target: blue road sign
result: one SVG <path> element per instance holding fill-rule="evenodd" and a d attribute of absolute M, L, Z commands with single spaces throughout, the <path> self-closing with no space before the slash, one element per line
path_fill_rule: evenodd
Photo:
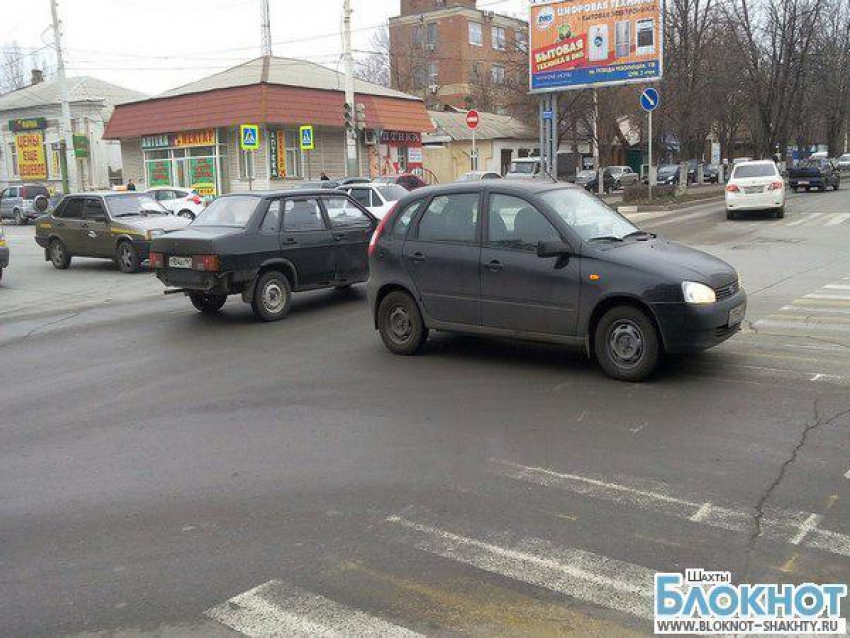
<path fill-rule="evenodd" d="M 653 111 L 660 105 L 660 96 L 658 91 L 652 87 L 648 87 L 640 94 L 640 104 L 642 109 L 647 112 Z"/>
<path fill-rule="evenodd" d="M 544 110 L 542 114 L 543 119 L 546 120 L 552 120 L 554 116 L 553 111 L 551 110 Z"/>
<path fill-rule="evenodd" d="M 300 144 L 301 150 L 315 150 L 314 130 L 312 125 L 300 126 Z"/>
<path fill-rule="evenodd" d="M 258 125 L 250 125 L 246 124 L 240 126 L 240 146 L 242 150 L 257 150 L 259 147 L 259 129 Z"/>

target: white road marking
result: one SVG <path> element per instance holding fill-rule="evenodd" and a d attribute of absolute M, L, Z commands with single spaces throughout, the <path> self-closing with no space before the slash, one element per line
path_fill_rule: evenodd
<path fill-rule="evenodd" d="M 562 473 L 543 468 L 527 466 L 503 460 L 493 460 L 496 473 L 502 476 L 574 493 L 591 498 L 608 501 L 735 532 L 752 533 L 753 515 L 751 511 L 697 501 L 646 488 L 610 482 L 598 478 Z M 775 542 L 790 543 L 799 536 L 803 529 L 808 530 L 798 542 L 803 546 L 850 557 L 850 536 L 812 526 L 812 516 L 818 516 L 810 512 L 799 512 L 767 507 L 761 523 L 762 538 Z"/>
<path fill-rule="evenodd" d="M 833 226 L 840 225 L 850 217 L 847 213 L 836 213 L 832 215 L 832 219 L 825 224 L 827 226 Z"/>
<path fill-rule="evenodd" d="M 486 571 L 561 593 L 577 599 L 642 618 L 652 617 L 654 570 L 574 548 L 563 548 L 541 539 L 525 537 L 518 539 L 510 548 L 454 533 L 397 516 L 389 516 L 386 522 L 404 528 L 405 536 L 401 538 L 418 549 Z"/>
<path fill-rule="evenodd" d="M 840 290 L 850 290 L 850 285 L 842 284 L 829 284 L 823 287 L 827 289 Z"/>
<path fill-rule="evenodd" d="M 819 525 L 823 518 L 821 515 L 816 514 L 812 514 L 800 527 L 799 533 L 789 542 L 794 545 L 799 545 L 801 541 Z"/>
<path fill-rule="evenodd" d="M 812 214 L 806 214 L 806 216 L 802 218 L 786 224 L 786 226 L 790 227 L 804 224 L 808 222 L 814 221 L 818 218 L 824 215 L 826 213 L 814 213 Z"/>
<path fill-rule="evenodd" d="M 375 635 L 405 638 L 416 637 L 422 635 L 313 593 L 277 580 L 272 580 L 207 611 L 207 616 L 247 636 L 256 637 L 325 636 L 360 636 Z"/>
<path fill-rule="evenodd" d="M 850 301 L 850 295 L 836 294 L 813 293 L 804 296 L 803 299 L 812 299 L 833 300 L 837 300 Z"/>
<path fill-rule="evenodd" d="M 805 311 L 811 313 L 816 313 L 827 314 L 831 313 L 838 314 L 850 314 L 850 307 L 837 307 L 828 305 L 815 307 L 800 305 L 783 306 L 782 310 Z"/>
<path fill-rule="evenodd" d="M 850 325 L 844 324 L 816 323 L 792 320 L 791 318 L 780 320 L 773 320 L 771 319 L 759 320 L 752 325 L 758 330 L 765 328 L 780 328 L 796 330 L 803 329 L 808 332 L 814 331 L 841 332 L 850 332 Z"/>
<path fill-rule="evenodd" d="M 844 475 L 845 478 L 850 479 L 850 470 L 848 470 Z"/>

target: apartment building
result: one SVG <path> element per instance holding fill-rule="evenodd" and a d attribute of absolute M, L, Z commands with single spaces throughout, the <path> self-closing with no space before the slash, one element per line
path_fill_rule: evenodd
<path fill-rule="evenodd" d="M 422 97 L 430 109 L 447 105 L 462 108 L 476 108 L 502 114 L 514 114 L 521 105 L 527 107 L 528 25 L 526 21 L 479 8 L 475 0 L 401 0 L 401 15 L 389 19 L 391 79 L 392 88 Z"/>

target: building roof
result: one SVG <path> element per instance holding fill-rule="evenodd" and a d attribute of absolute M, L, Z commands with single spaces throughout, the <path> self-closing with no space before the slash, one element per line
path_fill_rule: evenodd
<path fill-rule="evenodd" d="M 171 97 L 220 89 L 254 85 L 260 83 L 335 91 L 344 91 L 344 74 L 310 61 L 297 59 L 264 56 L 249 61 L 216 74 L 165 92 L 156 97 Z M 355 92 L 364 95 L 377 95 L 402 99 L 414 100 L 419 98 L 376 84 L 355 78 Z"/>
<path fill-rule="evenodd" d="M 134 101 L 146 98 L 145 94 L 95 78 L 87 76 L 67 78 L 69 98 L 70 103 L 100 102 L 108 106 Z M 24 110 L 28 108 L 59 105 L 60 99 L 58 83 L 55 79 L 23 88 L 0 96 L 0 111 Z"/>
<path fill-rule="evenodd" d="M 344 75 L 309 62 L 267 57 L 257 59 L 224 72 L 149 99 L 122 105 L 115 110 L 104 135 L 105 139 L 122 139 L 197 129 L 232 126 L 245 123 L 343 127 Z M 413 132 L 433 131 L 433 126 L 421 99 L 371 83 L 359 81 L 355 83 L 356 101 L 365 105 L 367 128 Z"/>
<path fill-rule="evenodd" d="M 475 132 L 476 139 L 480 140 L 503 139 L 515 139 L 528 140 L 537 139 L 538 132 L 519 120 L 510 116 L 483 112 L 479 112 L 479 125 Z M 472 139 L 472 130 L 466 125 L 466 112 L 440 111 L 429 111 L 428 113 L 436 130 L 431 141 L 437 141 L 441 138 L 447 137 L 454 141 L 464 141 Z M 426 144 L 429 140 L 427 134 L 423 139 Z"/>

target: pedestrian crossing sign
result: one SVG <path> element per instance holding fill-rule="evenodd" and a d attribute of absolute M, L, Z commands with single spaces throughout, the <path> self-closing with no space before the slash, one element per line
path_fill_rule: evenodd
<path fill-rule="evenodd" d="M 314 130 L 312 125 L 300 126 L 300 144 L 301 150 L 315 150 Z"/>
<path fill-rule="evenodd" d="M 256 125 L 244 124 L 240 126 L 240 146 L 242 150 L 249 151 L 254 151 L 259 149 L 259 127 Z"/>

